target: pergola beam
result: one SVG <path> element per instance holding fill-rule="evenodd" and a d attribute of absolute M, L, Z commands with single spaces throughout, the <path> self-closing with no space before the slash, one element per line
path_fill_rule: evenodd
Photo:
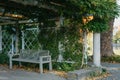
<path fill-rule="evenodd" d="M 39 8 L 42 8 L 55 11 L 56 13 L 57 11 L 58 10 L 54 8 L 54 7 L 46 5 L 47 4 L 42 4 L 40 1 L 34 0 L 29 1 L 31 0 L 23 0 L 25 1 L 21 0 L 11 0 L 11 1 L 22 4 L 22 5 L 26 6 L 30 5 L 28 6 L 35 6 Z M 58 5 L 57 3 L 51 2 L 49 2 L 53 4 L 53 3 Z M 61 5 L 59 3 L 60 7 Z"/>
<path fill-rule="evenodd" d="M 13 23 L 13 25 L 17 23 L 18 24 L 40 24 L 38 22 L 34 22 L 22 21 L 15 21 L 17 22 L 13 21 L 9 21 L 11 22 L 4 22 L 0 23 L 0 27 L 2 25 L 12 25 Z"/>

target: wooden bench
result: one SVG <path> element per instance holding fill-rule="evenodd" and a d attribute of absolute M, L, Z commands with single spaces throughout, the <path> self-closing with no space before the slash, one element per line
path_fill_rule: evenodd
<path fill-rule="evenodd" d="M 14 55 L 10 53 L 9 52 L 10 60 L 10 64 L 9 65 L 10 69 L 12 69 L 12 65 L 13 63 L 11 62 L 15 61 L 24 62 L 34 63 L 38 63 L 39 65 L 40 73 L 43 73 L 43 65 L 44 63 L 48 63 L 49 65 L 49 70 L 52 70 L 52 66 L 51 57 L 48 50 L 21 50 L 19 55 L 17 56 L 19 57 L 13 57 L 16 55 Z"/>

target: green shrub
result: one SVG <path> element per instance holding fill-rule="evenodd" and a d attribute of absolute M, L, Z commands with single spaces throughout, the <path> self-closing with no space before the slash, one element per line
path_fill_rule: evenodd
<path fill-rule="evenodd" d="M 102 68 L 96 68 L 96 70 L 94 70 L 94 71 L 90 73 L 90 77 L 92 78 L 101 76 L 107 74 L 108 73 L 106 69 Z M 93 80 L 94 79 L 92 79 L 92 80 Z"/>
<path fill-rule="evenodd" d="M 111 62 L 120 63 L 120 56 L 113 56 L 115 55 L 108 57 L 102 57 L 102 61 L 105 62 Z"/>
<path fill-rule="evenodd" d="M 70 71 L 74 70 L 74 64 L 63 62 L 53 62 L 53 69 L 63 71 L 67 71 L 65 72 Z"/>
<path fill-rule="evenodd" d="M 5 54 L 1 53 L 0 56 L 0 64 L 8 64 L 9 62 L 9 58 L 7 54 Z"/>

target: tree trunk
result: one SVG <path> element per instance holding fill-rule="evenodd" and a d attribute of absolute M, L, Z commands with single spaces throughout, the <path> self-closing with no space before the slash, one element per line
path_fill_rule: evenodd
<path fill-rule="evenodd" d="M 95 66 L 100 67 L 101 66 L 101 62 L 100 49 L 100 33 L 93 33 L 93 62 Z"/>
<path fill-rule="evenodd" d="M 112 38 L 113 36 L 113 25 L 114 19 L 112 19 L 109 23 L 109 30 L 105 32 L 101 33 L 101 55 L 104 56 L 111 56 L 113 53 Z"/>

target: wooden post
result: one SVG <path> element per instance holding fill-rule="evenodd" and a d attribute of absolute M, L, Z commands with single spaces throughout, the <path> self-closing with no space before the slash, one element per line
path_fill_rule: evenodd
<path fill-rule="evenodd" d="M 11 52 L 13 55 L 15 47 L 14 44 L 15 37 L 16 36 L 12 35 L 12 42 L 11 46 L 12 46 Z"/>
<path fill-rule="evenodd" d="M 16 46 L 16 55 L 19 51 L 18 47 L 19 43 L 19 30 L 18 32 L 19 28 L 18 30 L 18 25 L 16 25 L 16 41 L 15 46 L 16 44 L 15 48 Z"/>
<path fill-rule="evenodd" d="M 85 65 L 86 67 L 87 63 L 87 60 L 88 62 L 87 57 L 87 31 L 85 30 L 83 30 L 83 49 L 82 53 L 83 51 L 82 63 L 81 67 L 83 67 Z"/>
<path fill-rule="evenodd" d="M 64 18 L 61 14 L 60 19 L 60 26 L 63 26 L 64 24 Z"/>
<path fill-rule="evenodd" d="M 62 47 L 64 47 L 62 43 L 60 42 L 62 41 L 59 41 L 58 46 L 59 53 L 58 58 L 58 60 L 56 61 L 61 62 L 64 60 L 63 57 L 64 48 Z"/>
<path fill-rule="evenodd" d="M 2 26 L 0 26 L 0 51 L 2 51 Z"/>
<path fill-rule="evenodd" d="M 25 45 L 24 36 L 24 31 L 22 31 L 22 49 L 25 49 Z"/>
<path fill-rule="evenodd" d="M 58 43 L 58 49 L 59 51 L 58 60 L 56 61 L 61 62 L 64 60 L 63 57 L 64 47 L 63 42 L 62 44 L 60 40 Z M 59 19 L 60 23 L 60 27 L 64 25 L 64 19 L 61 13 L 60 20 Z"/>

